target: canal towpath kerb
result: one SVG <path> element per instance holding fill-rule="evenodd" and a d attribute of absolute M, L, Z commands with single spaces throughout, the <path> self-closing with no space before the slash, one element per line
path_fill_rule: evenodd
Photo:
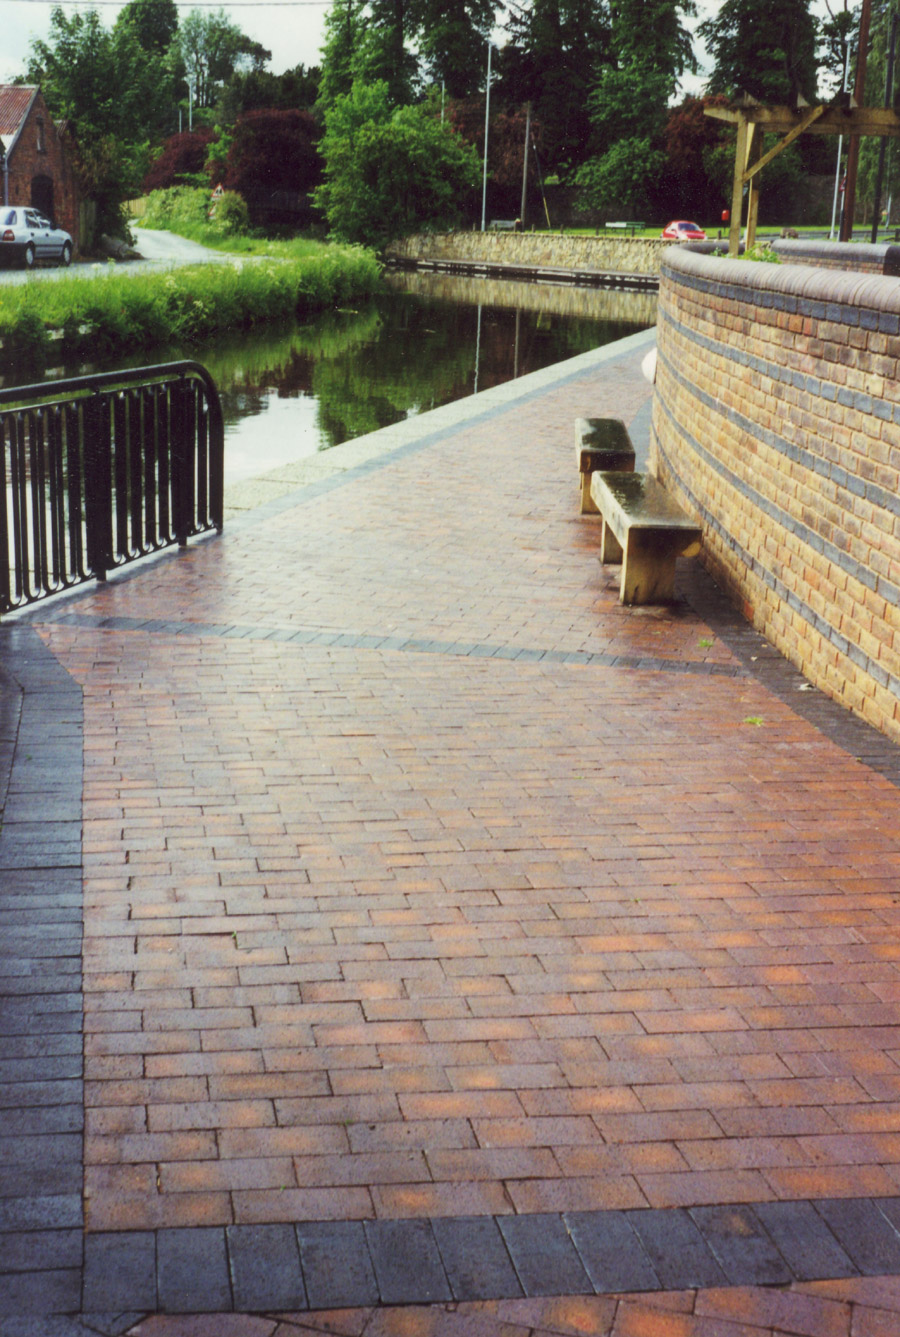
<path fill-rule="evenodd" d="M 137 1334 L 141 1337 L 282 1337 L 299 1332 L 455 1334 L 602 1333 L 718 1337 L 891 1333 L 900 1321 L 900 1073 L 897 1062 L 898 750 L 815 693 L 732 612 L 696 564 L 683 564 L 674 608 L 626 610 L 596 556 L 596 520 L 579 515 L 572 428 L 575 416 L 621 415 L 646 449 L 650 388 L 639 372 L 652 332 L 381 432 L 232 497 L 226 533 L 3 623 L 0 731 L 2 988 L 0 992 L 0 1335 Z"/>

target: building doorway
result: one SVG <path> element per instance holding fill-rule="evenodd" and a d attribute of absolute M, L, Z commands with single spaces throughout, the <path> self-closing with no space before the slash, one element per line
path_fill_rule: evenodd
<path fill-rule="evenodd" d="M 45 175 L 40 175 L 32 178 L 31 189 L 31 205 L 51 221 L 55 223 L 54 210 L 54 187 L 52 178 Z"/>

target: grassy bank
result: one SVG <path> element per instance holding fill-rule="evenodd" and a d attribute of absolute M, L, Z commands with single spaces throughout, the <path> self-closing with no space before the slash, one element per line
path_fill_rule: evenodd
<path fill-rule="evenodd" d="M 20 285 L 0 286 L 0 363 L 40 366 L 51 348 L 66 360 L 113 351 L 152 350 L 154 346 L 176 343 L 199 348 L 205 340 L 223 330 L 246 329 L 266 321 L 305 316 L 371 294 L 380 284 L 380 266 L 374 254 L 361 248 L 312 242 L 293 243 L 279 254 L 247 259 L 223 256 L 222 263 L 207 263 L 154 273 L 130 272 L 126 266 L 104 266 L 90 276 L 74 273 L 49 281 L 37 279 Z"/>

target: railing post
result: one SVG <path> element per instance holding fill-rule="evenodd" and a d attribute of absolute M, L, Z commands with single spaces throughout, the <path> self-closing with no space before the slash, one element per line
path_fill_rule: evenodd
<path fill-rule="evenodd" d="M 2 500 L 0 507 L 0 615 L 13 609 L 11 594 L 10 570 L 12 557 L 9 544 L 9 530 L 7 510 L 7 490 L 11 485 L 10 478 L 7 472 L 7 452 L 6 433 L 0 421 L 0 496 Z"/>
<path fill-rule="evenodd" d="M 172 425 L 171 448 L 171 485 L 173 529 L 179 548 L 186 548 L 193 513 L 191 475 L 193 441 L 189 439 L 188 387 L 183 374 L 171 387 L 171 417 Z"/>
<path fill-rule="evenodd" d="M 99 390 L 95 390 L 84 402 L 82 417 L 87 561 L 88 570 L 100 581 L 105 581 L 108 571 L 113 565 L 111 456 L 110 431 L 105 398 Z"/>

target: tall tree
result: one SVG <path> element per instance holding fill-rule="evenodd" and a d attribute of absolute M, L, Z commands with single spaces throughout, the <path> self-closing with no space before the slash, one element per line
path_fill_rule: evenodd
<path fill-rule="evenodd" d="M 731 98 L 745 92 L 763 103 L 793 105 L 799 95 L 809 102 L 815 99 L 817 82 L 817 22 L 810 9 L 810 0 L 724 0 L 717 14 L 703 22 L 698 29 L 714 61 L 714 68 L 708 84 L 709 93 L 724 93 Z"/>
<path fill-rule="evenodd" d="M 636 62 L 669 78 L 673 87 L 686 71 L 695 72 L 697 68 L 691 35 L 684 21 L 697 15 L 694 0 L 612 0 L 612 43 L 617 62 L 623 65 Z"/>
<path fill-rule="evenodd" d="M 88 190 L 98 204 L 100 231 L 121 228 L 120 204 L 136 191 L 147 164 L 147 141 L 170 123 L 172 88 L 164 58 L 145 51 L 128 23 L 107 30 L 95 10 L 68 14 L 58 5 L 52 12 L 48 40 L 33 42 L 28 68 L 29 79 L 40 84 L 53 117 L 68 120 L 75 139 L 81 172 Z"/>
<path fill-rule="evenodd" d="M 130 27 L 143 50 L 157 56 L 164 56 L 174 41 L 178 27 L 178 12 L 175 0 L 128 0 L 115 21 L 115 29 Z"/>
<path fill-rule="evenodd" d="M 607 0 L 527 0 L 511 5 L 507 26 L 511 39 L 498 58 L 499 96 L 509 105 L 520 105 L 530 101 L 543 127 L 545 148 L 551 168 L 564 173 L 578 166 L 589 153 L 591 126 L 587 105 L 588 96 L 601 68 L 612 59 L 612 33 L 611 16 Z"/>
<path fill-rule="evenodd" d="M 181 23 L 177 35 L 177 48 L 191 86 L 194 104 L 202 108 L 213 106 L 223 83 L 237 70 L 262 68 L 271 57 L 271 52 L 250 38 L 220 10 L 207 12 L 191 10 Z"/>
<path fill-rule="evenodd" d="M 454 98 L 468 97 L 484 86 L 487 42 L 494 25 L 495 11 L 493 0 L 417 0 L 417 19 L 419 32 L 418 47 L 425 61 L 428 74 L 433 82 L 443 84 L 447 95 Z"/>
<path fill-rule="evenodd" d="M 325 37 L 321 52 L 321 74 L 318 97 L 320 105 L 324 108 L 331 106 L 337 97 L 349 93 L 353 84 L 353 67 L 354 57 L 362 38 L 364 24 L 363 15 L 363 0 L 334 0 L 331 9 L 326 13 L 324 21 Z"/>
<path fill-rule="evenodd" d="M 246 112 L 265 109 L 293 109 L 310 110 L 318 97 L 320 73 L 318 67 L 306 68 L 302 63 L 278 75 L 266 70 L 237 71 L 228 79 L 217 106 L 218 119 L 224 124 L 232 126 L 239 115 Z"/>
<path fill-rule="evenodd" d="M 335 235 L 346 240 L 378 245 L 415 229 L 423 223 L 446 224 L 457 220 L 479 178 L 479 163 L 473 150 L 424 106 L 394 106 L 388 84 L 381 82 L 370 85 L 355 83 L 349 94 L 339 96 L 326 113 L 326 129 L 321 143 L 325 180 L 315 195 Z"/>

